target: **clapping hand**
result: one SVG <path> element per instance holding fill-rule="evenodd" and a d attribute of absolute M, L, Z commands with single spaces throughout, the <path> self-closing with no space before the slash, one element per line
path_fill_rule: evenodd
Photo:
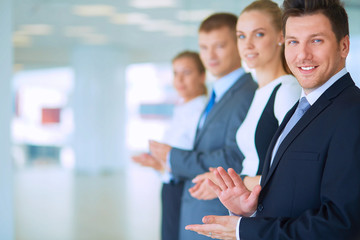
<path fill-rule="evenodd" d="M 209 179 L 216 183 L 215 174 L 212 172 L 217 169 L 215 168 L 210 168 L 208 172 L 198 175 L 191 181 L 196 184 L 188 190 L 192 197 L 193 197 L 200 200 L 211 200 L 217 198 L 217 196 L 213 189 L 210 186 L 206 180 Z"/>
<path fill-rule="evenodd" d="M 197 232 L 199 234 L 207 236 L 213 238 L 227 240 L 236 240 L 236 233 L 237 223 L 239 219 L 239 217 L 235 216 L 205 216 L 202 220 L 204 224 L 199 224 L 189 225 L 184 228 L 187 230 L 189 230 Z"/>
<path fill-rule="evenodd" d="M 164 171 L 165 167 L 165 164 L 161 161 L 155 158 L 149 154 L 145 153 L 134 156 L 132 156 L 132 160 L 137 163 L 141 165 L 146 167 L 150 167 L 156 170 L 161 172 Z"/>
<path fill-rule="evenodd" d="M 217 183 L 215 183 L 209 179 L 207 180 L 210 186 L 214 191 L 222 203 L 228 210 L 237 215 L 242 216 L 248 217 L 252 215 L 256 210 L 259 196 L 261 189 L 260 185 L 255 186 L 252 191 L 248 190 L 241 179 L 239 175 L 231 168 L 229 168 L 227 173 L 222 167 L 218 167 L 214 172 L 216 179 Z"/>

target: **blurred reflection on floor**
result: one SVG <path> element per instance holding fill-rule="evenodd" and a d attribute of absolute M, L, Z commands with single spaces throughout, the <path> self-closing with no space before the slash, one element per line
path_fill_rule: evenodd
<path fill-rule="evenodd" d="M 14 191 L 15 195 L 15 214 L 16 240 L 151 240 L 160 240 L 160 188 L 161 184 L 155 172 L 130 164 L 127 169 L 120 173 L 95 176 L 76 175 L 72 172 L 55 166 L 45 165 L 25 168 L 15 171 Z"/>

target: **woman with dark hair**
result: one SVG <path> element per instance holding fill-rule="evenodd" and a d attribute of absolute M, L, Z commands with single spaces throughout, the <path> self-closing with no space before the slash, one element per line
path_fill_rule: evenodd
<path fill-rule="evenodd" d="M 192 149 L 198 122 L 207 100 L 206 93 L 207 91 L 205 83 L 205 69 L 197 52 L 185 51 L 178 54 L 172 61 L 172 65 L 174 76 L 173 85 L 181 99 L 174 109 L 172 120 L 170 125 L 165 133 L 163 141 L 167 144 L 180 148 L 190 150 Z M 148 153 L 145 153 L 132 157 L 133 161 L 145 166 L 153 168 L 161 173 L 163 183 L 162 192 L 162 240 L 177 240 L 179 232 L 179 224 L 181 204 L 181 200 L 183 189 L 183 182 L 174 180 L 165 170 L 166 166 L 160 161 Z"/>

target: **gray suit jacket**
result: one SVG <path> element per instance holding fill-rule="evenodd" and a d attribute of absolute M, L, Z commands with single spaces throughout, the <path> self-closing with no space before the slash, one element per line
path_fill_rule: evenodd
<path fill-rule="evenodd" d="M 244 157 L 237 146 L 236 139 L 236 134 L 237 130 L 243 121 L 251 104 L 257 85 L 253 80 L 250 74 L 246 73 L 240 77 L 237 81 L 214 106 L 208 115 L 202 128 L 197 132 L 193 151 L 186 151 L 181 149 L 173 148 L 170 155 L 170 162 L 173 176 L 177 178 L 185 181 L 185 185 L 182 200 L 182 204 L 180 226 L 180 240 L 209 239 L 194 232 L 184 230 L 186 225 L 191 224 L 201 223 L 202 217 L 206 215 L 224 215 L 229 214 L 227 210 L 218 199 L 207 201 L 198 200 L 194 198 L 189 194 L 188 189 L 193 186 L 191 180 L 197 175 L 208 171 L 210 167 L 216 167 L 221 166 L 226 169 L 232 167 L 239 173 L 242 168 L 242 161 Z"/>

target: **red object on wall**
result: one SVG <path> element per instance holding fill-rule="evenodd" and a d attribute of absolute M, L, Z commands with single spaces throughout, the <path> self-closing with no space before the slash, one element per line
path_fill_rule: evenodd
<path fill-rule="evenodd" d="M 42 123 L 43 125 L 48 124 L 53 124 L 60 123 L 60 117 L 61 109 L 59 108 L 42 108 Z"/>

